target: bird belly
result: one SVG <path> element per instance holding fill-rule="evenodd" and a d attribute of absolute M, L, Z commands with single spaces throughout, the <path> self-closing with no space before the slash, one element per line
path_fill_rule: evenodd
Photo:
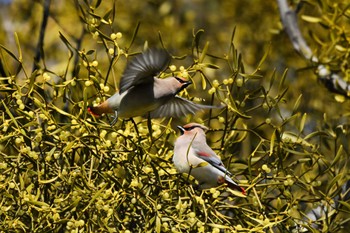
<path fill-rule="evenodd" d="M 192 176 L 197 180 L 202 188 L 209 188 L 218 186 L 218 178 L 221 176 L 225 176 L 225 174 L 208 163 L 202 159 L 197 157 L 193 155 L 194 151 L 191 147 L 188 151 L 188 146 L 177 146 L 175 143 L 175 149 L 174 153 L 173 162 L 178 172 L 190 174 Z M 181 144 L 181 141 L 175 142 Z"/>
<path fill-rule="evenodd" d="M 215 187 L 219 185 L 218 179 L 220 179 L 220 177 L 225 177 L 225 174 L 217 169 L 211 165 L 208 164 L 207 166 L 194 168 L 190 173 L 190 175 L 191 175 L 196 178 L 196 179 L 199 183 L 201 188 L 204 189 Z"/>

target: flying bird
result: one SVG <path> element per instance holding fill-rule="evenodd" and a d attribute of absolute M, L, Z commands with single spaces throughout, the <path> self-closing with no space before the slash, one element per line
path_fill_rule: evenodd
<path fill-rule="evenodd" d="M 118 117 L 125 118 L 129 118 L 137 116 L 149 116 L 150 118 L 173 117 L 180 117 L 190 113 L 193 114 L 197 111 L 203 109 L 218 108 L 215 106 L 203 105 L 195 103 L 177 95 L 179 92 L 191 84 L 191 82 L 180 77 L 174 76 L 162 79 L 156 76 L 168 67 L 171 58 L 168 52 L 162 49 L 148 49 L 148 50 L 136 56 L 128 63 L 120 81 L 119 91 L 99 105 L 94 107 L 89 105 L 88 110 L 92 115 L 99 116 L 106 113 L 115 113 L 115 118 L 111 125 L 115 123 Z"/>
<path fill-rule="evenodd" d="M 232 189 L 240 191 L 245 195 L 246 191 L 230 178 L 232 175 L 224 166 L 218 155 L 207 145 L 205 132 L 209 128 L 197 123 L 190 123 L 183 126 L 177 126 L 181 133 L 181 135 L 175 140 L 173 162 L 178 172 L 190 174 L 199 182 L 200 188 L 205 189 L 218 186 L 225 183 Z"/>

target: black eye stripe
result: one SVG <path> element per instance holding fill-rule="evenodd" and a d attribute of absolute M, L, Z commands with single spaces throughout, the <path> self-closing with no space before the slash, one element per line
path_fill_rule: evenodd
<path fill-rule="evenodd" d="M 185 127 L 184 129 L 187 131 L 189 131 L 199 126 L 192 126 L 190 127 Z"/>
<path fill-rule="evenodd" d="M 181 79 L 182 78 L 175 77 L 180 83 L 184 83 L 187 82 Z"/>

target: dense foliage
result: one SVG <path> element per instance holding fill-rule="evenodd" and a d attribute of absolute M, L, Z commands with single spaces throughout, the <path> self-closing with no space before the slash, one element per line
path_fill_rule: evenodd
<path fill-rule="evenodd" d="M 103 1 L 52 1 L 48 11 L 49 1 L 15 1 L 1 10 L 7 18 L 1 18 L 4 25 L 16 20 L 11 29 L 1 30 L 0 49 L 0 229 L 6 232 L 218 232 L 339 232 L 349 226 L 350 216 L 349 190 L 346 184 L 349 179 L 349 101 L 329 92 L 317 82 L 311 68 L 301 69 L 311 64 L 294 53 L 287 37 L 282 33 L 276 4 L 272 1 L 192 1 L 174 1 Z M 119 119 L 115 126 L 110 127 L 111 115 L 96 119 L 86 112 L 87 104 L 98 104 L 114 93 L 127 60 L 147 47 L 163 47 L 169 50 L 173 57 L 171 65 L 160 77 L 166 77 L 174 74 L 191 79 L 194 84 L 180 95 L 196 102 L 210 104 L 226 104 L 225 108 L 202 112 L 182 119 Z M 178 134 L 175 125 L 198 121 L 209 127 L 208 142 L 221 157 L 226 167 L 236 175 L 235 179 L 248 191 L 246 197 L 231 191 L 224 186 L 207 190 L 198 190 L 192 177 L 177 173 L 172 163 L 173 143 Z M 305 1 L 301 24 L 311 30 L 307 39 L 319 53 L 321 61 L 348 77 L 349 32 L 346 27 L 349 22 L 349 2 Z M 43 43 L 36 43 L 42 32 Z M 45 26 L 45 12 L 49 15 Z"/>

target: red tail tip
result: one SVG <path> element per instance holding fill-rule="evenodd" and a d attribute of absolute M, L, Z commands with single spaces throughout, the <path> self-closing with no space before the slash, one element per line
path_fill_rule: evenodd
<path fill-rule="evenodd" d="M 246 195 L 246 190 L 244 188 L 240 187 L 242 194 L 246 196 L 247 194 Z"/>

